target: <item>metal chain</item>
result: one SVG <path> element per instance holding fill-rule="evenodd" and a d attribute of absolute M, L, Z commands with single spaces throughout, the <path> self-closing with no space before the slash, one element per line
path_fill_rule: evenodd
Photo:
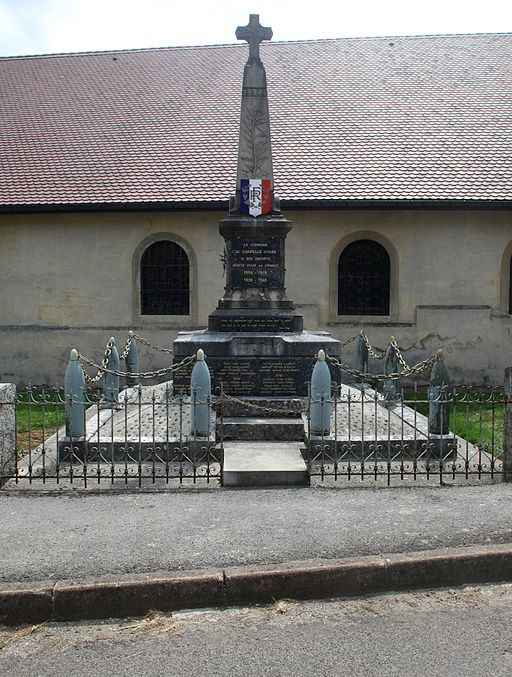
<path fill-rule="evenodd" d="M 405 371 L 399 373 L 383 374 L 376 374 L 364 373 L 346 364 L 342 363 L 335 358 L 327 355 L 326 357 L 333 365 L 346 372 L 358 378 L 363 379 L 385 380 L 389 379 L 394 380 L 407 376 L 416 375 L 422 373 L 438 361 L 438 354 L 433 354 L 423 361 L 417 364 L 412 367 L 408 367 Z"/>
<path fill-rule="evenodd" d="M 405 370 L 409 369 L 410 367 L 409 366 L 403 357 L 400 349 L 395 338 L 391 335 L 390 342 L 391 346 L 394 348 L 395 352 L 400 363 Z"/>
<path fill-rule="evenodd" d="M 354 341 L 358 338 L 358 335 L 354 335 L 356 336 L 353 336 L 341 343 L 341 347 L 344 347 Z"/>
<path fill-rule="evenodd" d="M 79 353 L 78 357 L 80 360 L 101 371 L 101 375 L 108 373 L 113 375 L 135 379 L 144 379 L 155 378 L 175 371 L 184 366 L 188 365 L 196 359 L 196 356 L 189 356 L 179 363 L 166 368 L 145 372 L 134 373 L 130 372 L 125 372 L 117 370 L 112 370 L 99 365 L 92 360 Z M 86 374 L 86 380 L 89 382 L 97 382 L 88 377 Z M 97 380 L 100 380 L 96 377 Z"/>
<path fill-rule="evenodd" d="M 134 338 L 134 334 L 131 330 L 128 334 L 128 339 L 127 337 L 125 348 L 123 352 L 119 355 L 120 360 L 124 360 L 127 356 L 129 352 L 132 340 Z"/>
<path fill-rule="evenodd" d="M 91 384 L 96 383 L 102 378 L 104 372 L 107 368 L 110 355 L 111 355 L 112 349 L 115 343 L 113 339 L 110 339 L 107 344 L 101 364 L 101 366 L 93 363 L 92 362 L 92 366 L 95 366 L 98 370 L 96 376 L 92 377 L 88 375 L 82 367 L 85 379 L 86 382 Z"/>
<path fill-rule="evenodd" d="M 299 412 L 288 409 L 275 409 L 254 404 L 223 393 L 222 397 L 228 400 L 244 405 L 245 407 L 267 412 L 279 414 L 280 413 L 292 414 L 296 416 L 299 415 Z"/>
<path fill-rule="evenodd" d="M 139 341 L 145 345 L 159 351 L 169 354 L 173 354 L 173 350 L 162 346 L 155 345 L 151 343 L 146 339 L 136 333 L 132 333 L 133 338 L 137 339 Z"/>
<path fill-rule="evenodd" d="M 369 353 L 374 359 L 383 359 L 385 356 L 385 351 L 378 353 L 372 347 L 364 330 L 361 330 L 360 335 L 364 340 Z"/>

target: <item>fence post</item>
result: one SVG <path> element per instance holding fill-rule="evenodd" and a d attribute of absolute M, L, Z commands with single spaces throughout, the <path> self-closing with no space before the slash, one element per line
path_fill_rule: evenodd
<path fill-rule="evenodd" d="M 2 383 L 0 386 L 0 488 L 6 479 L 15 475 L 16 467 L 16 386 L 10 383 Z"/>
<path fill-rule="evenodd" d="M 311 380 L 311 403 L 310 410 L 311 422 L 311 434 L 324 436 L 330 434 L 331 404 L 331 376 L 329 368 L 326 362 L 325 351 L 319 350 L 316 363 L 313 369 Z"/>
<path fill-rule="evenodd" d="M 190 418 L 191 430 L 191 436 L 197 436 L 204 437 L 208 436 L 210 428 L 210 409 L 211 387 L 211 379 L 208 367 L 205 361 L 204 350 L 198 349 L 196 357 L 196 361 L 193 368 L 191 378 L 191 397 L 192 401 Z"/>
<path fill-rule="evenodd" d="M 84 373 L 76 349 L 71 349 L 70 358 L 65 374 L 64 381 L 65 403 L 66 429 L 66 437 L 75 439 L 85 437 L 85 399 L 86 389 Z"/>
<path fill-rule="evenodd" d="M 119 389 L 119 376 L 117 375 L 106 372 L 103 376 L 103 391 L 101 401 L 103 405 L 110 405 L 118 403 Z M 107 368 L 112 371 L 119 371 L 120 364 L 119 355 L 113 336 L 109 341 L 112 345 L 110 354 L 108 357 Z"/>
<path fill-rule="evenodd" d="M 357 356 L 356 367 L 359 372 L 364 373 L 368 373 L 368 368 L 369 354 L 368 347 L 361 332 L 358 338 L 357 343 Z"/>
<path fill-rule="evenodd" d="M 127 354 L 125 359 L 126 371 L 130 373 L 139 373 L 139 362 L 138 347 L 137 342 L 134 336 L 132 331 L 130 331 L 129 334 L 131 338 Z M 136 386 L 139 382 L 139 378 L 127 377 L 126 382 L 127 386 Z"/>
<path fill-rule="evenodd" d="M 385 353 L 385 373 L 387 375 L 399 372 L 400 366 L 396 351 L 393 345 L 389 343 Z M 396 379 L 391 379 L 387 378 L 384 383 L 384 389 L 385 399 L 390 402 L 396 400 Z"/>
<path fill-rule="evenodd" d="M 505 368 L 505 401 L 504 424 L 503 447 L 503 480 L 506 482 L 512 482 L 512 367 Z"/>

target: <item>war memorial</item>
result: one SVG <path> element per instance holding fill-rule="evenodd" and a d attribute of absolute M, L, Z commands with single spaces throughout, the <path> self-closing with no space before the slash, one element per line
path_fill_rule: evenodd
<path fill-rule="evenodd" d="M 227 487 L 305 485 L 314 477 L 351 482 L 387 482 L 450 477 L 455 478 L 508 476 L 507 443 L 501 443 L 496 427 L 505 406 L 505 434 L 512 436 L 512 413 L 502 389 L 488 389 L 478 395 L 456 392 L 442 351 L 436 350 L 413 366 L 408 364 L 395 337 L 389 336 L 386 350 L 375 349 L 358 323 L 343 343 L 326 331 L 305 331 L 303 317 L 286 291 L 286 240 L 294 224 L 283 215 L 275 192 L 266 72 L 260 56 L 260 43 L 272 39 L 272 30 L 260 25 L 258 15 L 251 15 L 248 25 L 238 27 L 236 37 L 249 43 L 249 55 L 243 71 L 236 181 L 229 203 L 229 214 L 219 222 L 219 233 L 223 240 L 224 292 L 204 329 L 180 331 L 170 348 L 156 345 L 135 331 L 130 331 L 124 349 L 118 349 L 112 336 L 100 364 L 73 347 L 67 367 L 63 391 L 32 391 L 17 398 L 13 384 L 0 391 L 0 423 L 11 443 L 1 450 L 2 480 L 31 480 L 110 483 L 154 483 L 215 482 Z M 168 367 L 143 370 L 137 349 L 142 346 L 162 352 L 172 363 Z M 42 437 L 31 434 L 34 409 L 44 417 L 51 406 L 57 411 L 54 432 L 43 426 Z M 28 415 L 28 439 L 16 436 L 16 404 Z M 484 438 L 484 411 L 490 411 L 492 434 Z M 355 345 L 355 364 L 348 365 L 345 347 Z M 406 395 L 397 381 L 406 378 L 415 393 Z M 371 280 L 369 299 L 379 296 L 375 279 Z M 369 360 L 381 360 L 381 370 L 369 370 Z M 477 430 L 470 431 L 470 417 L 477 413 Z M 416 378 L 423 377 L 423 395 L 417 392 Z M 358 281 L 357 269 L 352 266 L 351 275 Z M 120 391 L 120 379 L 126 379 L 126 388 Z"/>
<path fill-rule="evenodd" d="M 236 37 L 249 43 L 249 55 L 243 75 L 236 191 L 230 199 L 230 215 L 220 222 L 219 231 L 224 239 L 225 294 L 209 317 L 207 331 L 183 332 L 173 344 L 175 363 L 202 348 L 207 356 L 215 389 L 222 383 L 226 392 L 235 395 L 273 397 L 303 396 L 307 394 L 307 385 L 318 350 L 323 349 L 333 356 L 340 356 L 340 342 L 325 332 L 306 332 L 303 327 L 303 317 L 295 310 L 293 301 L 287 298 L 285 283 L 285 241 L 293 224 L 282 215 L 274 189 L 269 111 L 265 68 L 260 57 L 259 46 L 261 41 L 271 39 L 273 31 L 260 25 L 258 15 L 251 15 L 248 26 L 237 28 Z M 175 384 L 184 384 L 188 375 L 177 373 Z"/>

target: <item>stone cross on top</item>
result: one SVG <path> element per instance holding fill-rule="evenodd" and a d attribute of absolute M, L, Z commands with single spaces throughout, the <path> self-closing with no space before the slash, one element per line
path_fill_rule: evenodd
<path fill-rule="evenodd" d="M 272 29 L 269 27 L 264 27 L 259 24 L 259 14 L 250 14 L 249 23 L 247 26 L 239 26 L 236 30 L 236 36 L 238 40 L 246 40 L 249 44 L 249 60 L 260 60 L 259 47 L 260 43 L 264 40 L 271 40 L 273 35 Z"/>

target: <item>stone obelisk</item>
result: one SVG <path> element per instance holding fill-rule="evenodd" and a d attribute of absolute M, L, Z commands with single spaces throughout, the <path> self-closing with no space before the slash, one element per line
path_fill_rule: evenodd
<path fill-rule="evenodd" d="M 226 393 L 240 396 L 289 397 L 306 394 L 312 368 L 319 350 L 324 349 L 328 354 L 340 356 L 340 343 L 325 332 L 303 332 L 303 318 L 287 295 L 285 287 L 285 239 L 293 224 L 282 215 L 274 190 L 269 112 L 266 75 L 259 51 L 260 42 L 272 38 L 272 30 L 260 25 L 258 15 L 250 15 L 249 25 L 237 28 L 236 37 L 249 43 L 249 54 L 243 77 L 236 188 L 230 199 L 229 216 L 220 222 L 219 231 L 225 242 L 224 260 L 226 279 L 224 294 L 208 321 L 208 329 L 198 332 L 181 332 L 174 343 L 175 363 L 194 353 L 203 348 L 212 376 L 213 388 L 223 383 Z M 175 374 L 175 384 L 187 386 L 187 375 Z"/>
<path fill-rule="evenodd" d="M 292 302 L 287 299 L 285 288 L 285 237 L 293 225 L 281 214 L 274 192 L 270 127 L 266 72 L 260 57 L 259 48 L 261 41 L 272 39 L 272 29 L 260 26 L 258 15 L 250 15 L 249 25 L 237 28 L 236 37 L 249 43 L 249 56 L 244 69 L 242 90 L 236 190 L 230 201 L 230 216 L 221 222 L 219 229 L 225 241 L 226 288 L 217 310 L 209 317 L 209 330 L 214 331 L 271 331 L 300 332 L 304 326 L 302 316 L 295 311 Z"/>

